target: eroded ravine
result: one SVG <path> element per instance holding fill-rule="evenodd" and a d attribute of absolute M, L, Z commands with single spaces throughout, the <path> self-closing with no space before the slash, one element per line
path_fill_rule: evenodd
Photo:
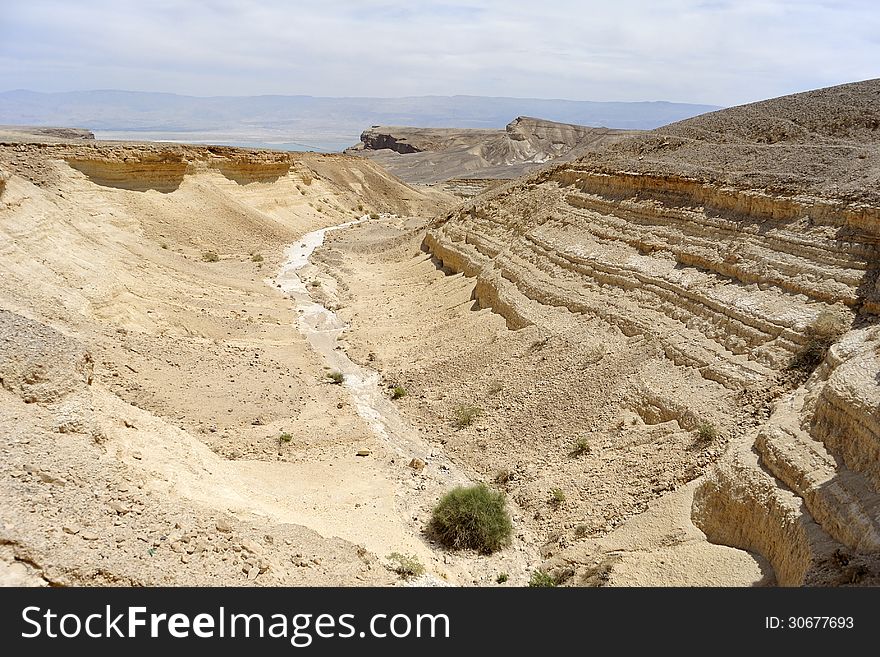
<path fill-rule="evenodd" d="M 428 443 L 403 418 L 382 384 L 380 373 L 352 361 L 340 345 L 340 339 L 347 325 L 331 310 L 312 298 L 302 271 L 310 266 L 310 257 L 323 243 L 326 234 L 331 231 L 344 229 L 369 220 L 367 215 L 356 220 L 316 230 L 306 234 L 285 250 L 285 260 L 276 277 L 266 282 L 279 289 L 295 303 L 296 326 L 312 347 L 323 359 L 330 371 L 339 372 L 357 413 L 384 447 L 397 456 L 392 459 L 388 476 L 394 480 L 396 510 L 411 532 L 407 542 L 411 545 L 417 541 L 424 549 L 419 551 L 428 563 L 429 573 L 440 575 L 451 582 L 464 583 L 472 574 L 466 558 L 450 569 L 451 558 L 428 553 L 432 550 L 422 536 L 426 514 L 440 495 L 455 486 L 471 484 L 470 478 L 437 447 Z M 416 470 L 408 466 L 415 459 L 425 464 L 423 469 Z"/>
<path fill-rule="evenodd" d="M 332 370 L 343 374 L 343 383 L 349 392 L 358 413 L 376 435 L 405 460 L 416 458 L 430 463 L 450 486 L 469 481 L 444 455 L 440 454 L 408 426 L 381 386 L 379 373 L 353 362 L 339 345 L 339 339 L 346 327 L 335 313 L 313 299 L 298 272 L 308 265 L 313 252 L 322 245 L 326 234 L 331 231 L 347 228 L 368 220 L 369 214 L 360 219 L 310 232 L 287 249 L 285 261 L 272 283 L 295 302 L 298 327 L 315 351 L 321 355 Z"/>

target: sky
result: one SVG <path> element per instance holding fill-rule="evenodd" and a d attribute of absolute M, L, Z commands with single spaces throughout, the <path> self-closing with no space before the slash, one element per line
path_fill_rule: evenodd
<path fill-rule="evenodd" d="M 482 95 L 608 101 L 668 100 L 728 106 L 845 82 L 880 77 L 880 4 L 875 0 L 559 0 L 463 0 L 456 2 L 401 0 L 151 0 L 0 0 L 0 90 L 66 91 L 100 89 L 158 91 L 200 96 L 280 94 L 326 96 Z"/>

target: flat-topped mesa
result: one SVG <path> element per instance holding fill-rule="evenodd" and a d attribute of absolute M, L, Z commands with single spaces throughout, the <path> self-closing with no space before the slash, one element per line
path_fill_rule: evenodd
<path fill-rule="evenodd" d="M 551 161 L 565 161 L 640 132 L 568 124 L 521 116 L 513 120 L 503 129 L 469 129 L 375 126 L 363 132 L 360 143 L 348 151 L 375 159 L 407 182 L 432 183 L 461 178 L 497 179 L 512 179 Z"/>
<path fill-rule="evenodd" d="M 49 143 L 71 141 L 95 141 L 94 133 L 86 129 L 80 128 L 41 126 L 11 125 L 0 125 L 0 142 L 45 142 Z"/>
<path fill-rule="evenodd" d="M 407 136 L 399 136 L 394 133 L 395 128 L 384 128 L 376 125 L 376 127 L 365 130 L 360 135 L 361 144 L 363 149 L 372 150 L 380 150 L 387 149 L 401 154 L 421 152 L 421 149 L 409 143 Z"/>

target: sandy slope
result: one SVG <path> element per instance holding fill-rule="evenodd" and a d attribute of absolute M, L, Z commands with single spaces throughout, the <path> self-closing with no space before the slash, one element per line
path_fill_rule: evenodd
<path fill-rule="evenodd" d="M 0 370 L 0 432 L 4 437 L 2 543 L 12 579 L 30 573 L 52 583 L 192 583 L 381 584 L 395 579 L 375 561 L 393 551 L 418 553 L 426 563 L 432 555 L 398 504 L 400 470 L 351 407 L 345 391 L 327 383 L 322 363 L 296 330 L 291 303 L 265 281 L 279 265 L 284 247 L 306 231 L 345 220 L 365 210 L 433 208 L 433 202 L 363 161 L 342 157 L 295 156 L 281 176 L 274 155 L 126 146 L 36 148 L 24 146 L 2 150 L 3 166 L 11 175 L 0 199 L 0 303 L 6 320 Z M 87 361 L 88 377 L 58 363 Z M 206 252 L 218 253 L 218 262 L 203 261 Z M 370 449 L 372 458 L 357 458 L 358 449 Z"/>

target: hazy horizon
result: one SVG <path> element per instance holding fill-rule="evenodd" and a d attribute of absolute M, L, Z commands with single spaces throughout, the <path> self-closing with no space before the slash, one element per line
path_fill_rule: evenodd
<path fill-rule="evenodd" d="M 98 138 L 121 140 L 177 141 L 234 145 L 267 146 L 289 150 L 338 151 L 357 143 L 361 132 L 372 125 L 500 129 L 520 115 L 567 123 L 629 129 L 649 129 L 719 108 L 715 106 L 661 102 L 607 102 L 471 96 L 422 96 L 391 98 L 290 96 L 277 95 L 200 97 L 172 94 L 107 90 L 97 91 L 44 93 L 28 91 L 0 92 L 0 124 L 80 127 L 92 130 Z"/>
<path fill-rule="evenodd" d="M 537 5 L 517 0 L 406 3 L 399 0 L 340 0 L 315 5 L 276 1 L 210 0 L 198 3 L 89 0 L 72 4 L 58 0 L 37 0 L 6 6 L 0 32 L 0 89 L 63 92 L 78 90 L 125 90 L 204 97 L 299 95 L 340 98 L 385 98 L 435 96 L 475 96 L 629 102 L 664 101 L 729 106 L 878 76 L 874 62 L 880 61 L 880 13 L 870 0 L 847 0 L 831 4 L 823 0 L 673 0 L 662 4 L 647 0 L 626 0 L 613 4 L 567 0 Z"/>

